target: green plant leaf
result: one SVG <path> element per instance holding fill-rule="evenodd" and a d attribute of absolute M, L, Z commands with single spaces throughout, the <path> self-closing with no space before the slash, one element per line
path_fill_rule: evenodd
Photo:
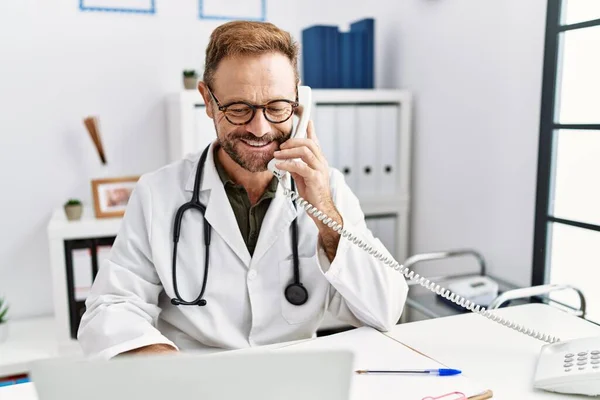
<path fill-rule="evenodd" d="M 5 317 L 9 309 L 9 307 L 7 306 L 2 310 L 0 307 L 0 323 L 5 322 Z"/>

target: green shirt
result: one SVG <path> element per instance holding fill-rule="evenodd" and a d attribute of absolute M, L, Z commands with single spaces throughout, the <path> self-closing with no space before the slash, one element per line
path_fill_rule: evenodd
<path fill-rule="evenodd" d="M 256 245 L 262 223 L 272 199 L 275 195 L 278 183 L 277 178 L 273 177 L 268 187 L 255 205 L 251 206 L 247 190 L 241 185 L 237 184 L 233 181 L 220 162 L 215 151 L 214 159 L 217 171 L 221 180 L 237 221 L 241 233 L 250 254 L 253 255 Z"/>

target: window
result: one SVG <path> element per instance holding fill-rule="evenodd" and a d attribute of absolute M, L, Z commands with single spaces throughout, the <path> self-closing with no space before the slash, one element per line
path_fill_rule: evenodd
<path fill-rule="evenodd" d="M 558 283 L 571 284 L 581 289 L 586 297 L 588 309 L 587 318 L 600 323 L 600 292 L 594 284 L 600 283 L 600 0 L 548 0 L 540 131 L 536 215 L 532 284 Z M 564 293 L 557 293 L 552 298 L 578 307 L 576 298 Z"/>

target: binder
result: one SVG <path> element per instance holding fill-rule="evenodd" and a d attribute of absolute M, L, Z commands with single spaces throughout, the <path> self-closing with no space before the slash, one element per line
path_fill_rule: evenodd
<path fill-rule="evenodd" d="M 398 192 L 398 155 L 398 143 L 399 105 L 378 105 L 378 125 L 377 132 L 378 136 L 377 141 L 379 148 L 378 164 L 376 170 L 376 174 L 379 174 L 378 180 L 379 184 L 379 193 L 383 195 L 392 195 Z"/>
<path fill-rule="evenodd" d="M 354 58 L 353 54 L 354 48 L 354 37 L 358 34 L 351 32 L 340 33 L 339 40 L 339 56 L 340 60 L 339 65 L 340 70 L 339 81 L 339 87 L 347 89 L 349 88 L 353 88 L 353 73 L 352 75 Z"/>
<path fill-rule="evenodd" d="M 382 243 L 394 258 L 400 262 L 403 260 L 398 260 L 398 250 L 396 245 L 397 241 L 396 222 L 398 218 L 394 215 L 390 215 L 388 216 L 383 216 L 378 218 L 378 226 L 379 238 Z"/>
<path fill-rule="evenodd" d="M 374 216 L 366 216 L 365 218 L 365 222 L 367 226 L 367 227 L 371 232 L 375 238 L 379 238 L 379 218 Z"/>
<path fill-rule="evenodd" d="M 198 152 L 203 149 L 216 138 L 216 132 L 215 127 L 213 121 L 206 113 L 206 107 L 202 104 L 197 104 L 195 110 L 195 134 L 194 152 Z"/>
<path fill-rule="evenodd" d="M 78 249 L 72 249 L 71 254 L 73 277 L 73 297 L 76 302 L 85 301 L 91 289 L 94 272 L 93 274 L 92 249 L 89 247 Z"/>
<path fill-rule="evenodd" d="M 339 31 L 337 26 L 321 25 L 317 25 L 306 28 L 302 32 L 302 63 L 303 83 L 313 88 L 333 88 L 337 86 L 337 81 L 339 74 L 339 49 L 338 51 L 339 42 L 338 37 Z"/>
<path fill-rule="evenodd" d="M 380 175 L 376 172 L 377 166 L 377 151 L 378 143 L 377 132 L 378 128 L 377 117 L 377 106 L 373 105 L 356 105 L 356 135 L 358 154 L 358 181 L 359 195 L 372 197 L 378 194 L 379 184 L 378 179 Z"/>
<path fill-rule="evenodd" d="M 356 152 L 357 134 L 355 130 L 356 126 L 355 110 L 355 106 L 351 105 L 337 105 L 335 114 L 336 122 L 335 134 L 336 140 L 336 153 L 337 163 L 336 167 L 343 173 L 347 184 L 354 193 L 358 193 L 358 179 L 356 158 Z"/>
<path fill-rule="evenodd" d="M 320 105 L 314 108 L 314 123 L 317 137 L 319 142 L 319 146 L 330 166 L 338 165 L 336 157 L 335 128 L 336 130 L 335 117 L 335 106 L 329 105 Z"/>
<path fill-rule="evenodd" d="M 106 258 L 116 237 L 105 237 L 101 238 L 64 240 L 65 256 L 65 261 L 68 293 L 67 294 L 69 309 L 69 320 L 71 337 L 76 340 L 81 318 L 85 311 L 85 302 L 89 294 L 90 290 L 99 268 L 99 259 L 102 260 Z"/>
<path fill-rule="evenodd" d="M 355 22 L 350 25 L 351 31 L 362 35 L 362 37 L 358 46 L 360 57 L 360 70 L 358 73 L 358 78 L 359 88 L 366 88 L 370 89 L 374 88 L 374 34 L 374 18 L 367 18 Z"/>

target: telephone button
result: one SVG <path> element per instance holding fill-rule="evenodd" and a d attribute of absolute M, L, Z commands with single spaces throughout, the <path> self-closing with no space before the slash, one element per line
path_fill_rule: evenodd
<path fill-rule="evenodd" d="M 577 368 L 580 370 L 584 370 L 585 368 L 585 366 Z"/>
<path fill-rule="evenodd" d="M 600 359 L 600 355 L 592 355 L 591 358 L 593 360 Z"/>
<path fill-rule="evenodd" d="M 591 364 L 595 365 L 600 364 L 600 360 L 593 360 L 592 359 Z"/>
<path fill-rule="evenodd" d="M 585 361 L 581 361 L 577 362 L 578 367 L 579 366 L 583 366 L 587 364 L 587 362 Z"/>
<path fill-rule="evenodd" d="M 567 368 L 566 367 L 565 372 L 570 372 L 571 370 L 571 368 Z"/>
<path fill-rule="evenodd" d="M 580 352 L 576 355 L 581 356 L 587 356 L 588 352 L 586 351 L 582 352 Z"/>
<path fill-rule="evenodd" d="M 600 368 L 600 365 L 594 365 L 593 368 L 596 369 Z"/>
<path fill-rule="evenodd" d="M 574 365 L 570 362 L 568 362 L 564 364 L 564 367 L 567 368 L 571 367 Z"/>
<path fill-rule="evenodd" d="M 569 353 L 564 357 L 569 358 L 574 357 L 574 354 L 570 353 Z"/>
<path fill-rule="evenodd" d="M 590 353 L 593 355 L 600 355 L 600 351 L 599 350 L 595 350 Z"/>
<path fill-rule="evenodd" d="M 585 356 L 581 356 L 583 357 L 578 357 L 577 360 L 580 361 L 586 361 L 587 359 L 587 357 Z"/>

